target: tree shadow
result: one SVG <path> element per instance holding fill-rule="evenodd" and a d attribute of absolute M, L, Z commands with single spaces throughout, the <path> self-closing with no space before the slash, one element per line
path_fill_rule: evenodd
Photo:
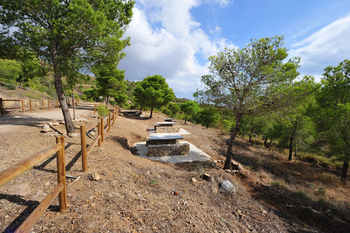
<path fill-rule="evenodd" d="M 254 199 L 267 206 L 271 206 L 274 208 L 268 208 L 275 214 L 281 218 L 291 226 L 294 227 L 296 223 L 302 226 L 307 226 L 318 229 L 321 232 L 328 232 L 333 233 L 344 232 L 349 232 L 350 226 L 350 221 L 349 217 L 350 211 L 347 209 L 340 209 L 333 205 L 319 199 L 315 201 L 310 198 L 301 191 L 293 192 L 287 189 L 271 187 L 260 184 L 261 185 L 255 185 L 251 194 Z M 311 232 L 301 229 L 297 229 L 296 232 Z"/>
<path fill-rule="evenodd" d="M 10 233 L 15 232 L 18 227 L 22 224 L 35 209 L 40 203 L 39 201 L 27 200 L 23 199 L 21 196 L 17 195 L 0 194 L 0 200 L 5 199 L 13 203 L 20 205 L 27 206 L 27 208 L 11 222 L 9 226 L 8 225 L 4 231 L 6 233 Z M 59 212 L 59 206 L 55 206 L 51 205 L 47 209 L 54 212 Z"/>

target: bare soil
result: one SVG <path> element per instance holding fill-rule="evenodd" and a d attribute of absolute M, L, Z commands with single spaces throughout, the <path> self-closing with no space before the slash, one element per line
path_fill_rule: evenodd
<path fill-rule="evenodd" d="M 81 178 L 77 180 L 67 178 L 69 211 L 63 213 L 59 213 L 57 198 L 32 229 L 33 232 L 263 232 L 349 232 L 350 227 L 349 200 L 349 186 L 337 183 L 331 175 L 337 172 L 297 161 L 288 162 L 286 157 L 250 144 L 239 138 L 236 144 L 234 158 L 243 165 L 244 169 L 241 173 L 231 174 L 224 171 L 222 163 L 218 162 L 219 169 L 211 166 L 210 162 L 224 159 L 228 136 L 219 134 L 218 130 L 195 125 L 184 125 L 182 121 L 178 121 L 179 126 L 192 133 L 183 137 L 211 156 L 213 161 L 175 164 L 164 163 L 141 158 L 135 155 L 134 143 L 144 141 L 148 136 L 147 129 L 152 128 L 154 123 L 168 117 L 161 114 L 156 114 L 153 119 L 143 120 L 129 119 L 119 116 L 110 132 L 106 134 L 101 148 L 95 147 L 88 158 L 88 172 L 82 172 L 80 153 L 80 138 L 65 137 L 66 147 L 66 174 Z M 13 232 L 29 215 L 57 183 L 55 156 L 51 158 L 0 188 L 0 232 Z M 31 113 L 0 116 L 0 171 L 7 168 L 55 143 L 55 138 L 39 132 L 43 123 L 52 122 L 62 118 L 60 109 Z M 76 127 L 87 125 L 95 120 L 92 104 L 86 103 L 78 107 Z M 324 203 L 316 203 L 318 193 L 313 197 L 303 195 L 307 190 L 317 190 L 321 184 L 325 185 Z M 227 179 L 236 186 L 236 193 L 225 193 L 218 184 Z M 289 188 L 271 184 L 279 177 L 283 177 Z M 96 181 L 89 180 L 89 175 L 93 172 L 98 173 L 102 179 Z M 52 126 L 58 133 L 65 133 L 64 125 Z M 203 172 L 210 174 L 212 178 L 211 182 L 201 179 Z M 88 144 L 92 142 L 92 138 L 88 138 Z"/>

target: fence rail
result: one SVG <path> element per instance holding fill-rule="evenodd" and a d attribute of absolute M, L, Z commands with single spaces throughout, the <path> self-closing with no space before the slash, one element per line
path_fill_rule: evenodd
<path fill-rule="evenodd" d="M 22 99 L 8 99 L 0 98 L 0 103 L 1 115 L 4 115 L 6 110 L 21 109 L 23 113 L 24 111 L 25 113 L 25 107 L 24 100 Z M 47 107 L 48 110 L 54 106 L 58 108 L 60 107 L 59 101 L 57 100 L 55 100 L 47 99 L 47 104 L 44 103 L 46 102 L 44 99 L 40 100 L 35 100 L 29 99 L 29 105 L 28 107 L 30 112 L 31 112 L 36 108 L 43 110 Z M 19 107 L 5 107 L 4 102 L 5 102 L 8 101 L 17 102 L 15 101 L 21 102 L 21 106 Z M 75 105 L 77 105 L 81 102 L 80 101 L 79 99 L 75 99 Z M 67 104 L 70 104 L 70 101 L 68 99 L 66 100 Z M 39 106 L 33 105 L 33 103 L 39 103 Z M 73 99 L 71 102 L 72 102 L 73 105 Z M 53 104 L 51 103 L 54 102 Z"/>
<path fill-rule="evenodd" d="M 57 195 L 59 198 L 59 206 L 60 212 L 65 212 L 68 207 L 66 184 L 65 155 L 65 147 L 64 136 L 56 137 L 56 144 L 53 145 L 43 150 L 13 166 L 1 172 L 0 173 L 0 188 L 26 171 L 48 158 L 56 153 L 57 155 L 57 177 L 58 183 L 54 188 L 51 193 L 47 195 L 39 205 L 16 230 L 15 233 L 30 232 L 31 229 L 53 201 Z M 107 119 L 107 123 L 105 126 L 103 118 L 99 117 L 99 119 L 88 126 L 81 126 L 81 145 L 82 169 L 85 173 L 87 170 L 87 158 L 98 142 L 98 147 L 102 146 L 104 131 L 110 131 L 111 125 L 113 125 L 116 119 L 117 107 L 104 118 Z M 98 135 L 88 147 L 86 147 L 86 131 L 89 131 L 96 127 L 98 130 Z M 110 123 L 112 119 L 113 123 Z"/>

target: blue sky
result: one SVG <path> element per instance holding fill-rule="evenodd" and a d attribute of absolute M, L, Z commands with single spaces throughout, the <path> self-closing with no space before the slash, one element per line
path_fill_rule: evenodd
<path fill-rule="evenodd" d="M 199 0 L 138 0 L 134 9 L 134 17 L 126 33 L 131 39 L 131 45 L 124 50 L 127 55 L 120 63 L 119 68 L 125 70 L 126 79 L 136 81 L 141 80 L 149 75 L 159 74 L 166 78 L 169 85 L 175 91 L 176 97 L 180 98 L 184 97 L 193 99 L 192 95 L 201 84 L 200 79 L 202 75 L 208 74 L 209 56 L 215 55 L 224 48 L 242 48 L 252 39 L 280 35 L 284 35 L 285 45 L 288 49 L 290 56 L 297 56 L 301 58 L 301 67 L 299 71 L 301 75 L 313 75 L 318 82 L 322 76 L 323 69 L 329 65 L 335 66 L 345 59 L 350 59 L 350 0 L 293 0 Z"/>

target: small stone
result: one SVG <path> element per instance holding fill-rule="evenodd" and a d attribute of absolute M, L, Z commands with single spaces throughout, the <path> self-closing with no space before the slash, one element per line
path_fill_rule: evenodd
<path fill-rule="evenodd" d="M 68 136 L 71 137 L 78 137 L 80 135 L 77 133 L 68 133 Z"/>
<path fill-rule="evenodd" d="M 193 177 L 191 180 L 194 184 L 195 183 L 197 182 L 197 179 Z"/>
<path fill-rule="evenodd" d="M 231 169 L 234 170 L 239 171 L 243 170 L 243 167 L 237 162 L 231 161 Z"/>
<path fill-rule="evenodd" d="M 50 125 L 49 124 L 45 124 L 42 128 L 43 129 L 50 129 Z"/>
<path fill-rule="evenodd" d="M 59 124 L 59 122 L 55 122 L 54 121 L 53 126 L 58 126 Z"/>
<path fill-rule="evenodd" d="M 207 181 L 211 182 L 212 180 L 211 176 L 209 174 L 205 173 L 204 172 L 201 176 L 201 178 Z"/>
<path fill-rule="evenodd" d="M 263 215 L 264 214 L 266 214 L 269 213 L 265 210 L 262 210 Z"/>
<path fill-rule="evenodd" d="M 225 192 L 234 193 L 236 192 L 236 188 L 230 181 L 226 180 L 222 182 L 221 182 L 220 186 Z"/>
<path fill-rule="evenodd" d="M 215 163 L 214 161 L 210 163 L 210 166 L 214 167 L 215 169 L 216 165 L 216 161 Z"/>
<path fill-rule="evenodd" d="M 89 175 L 89 179 L 91 180 L 95 180 L 96 181 L 100 180 L 100 177 L 98 173 L 93 172 L 93 173 Z"/>
<path fill-rule="evenodd" d="M 47 182 L 43 185 L 48 186 L 50 185 L 50 182 Z"/>
<path fill-rule="evenodd" d="M 185 201 L 181 204 L 183 205 L 187 205 L 187 202 Z"/>
<path fill-rule="evenodd" d="M 49 126 L 52 126 L 53 124 L 54 123 L 51 122 L 47 123 Z"/>

